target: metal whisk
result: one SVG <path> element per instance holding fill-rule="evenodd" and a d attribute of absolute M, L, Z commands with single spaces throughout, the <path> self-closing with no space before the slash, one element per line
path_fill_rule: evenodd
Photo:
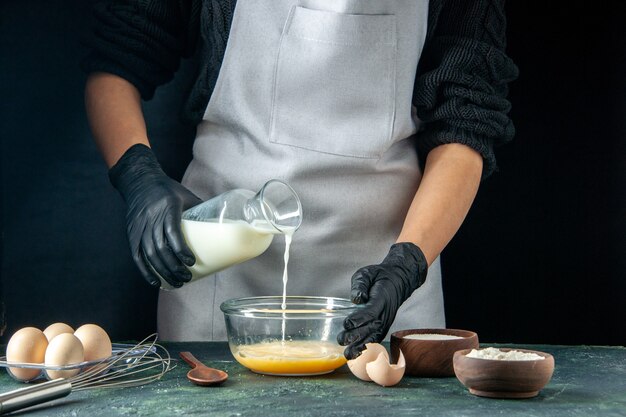
<path fill-rule="evenodd" d="M 8 413 L 13 411 L 67 396 L 72 392 L 92 389 L 113 388 L 125 388 L 143 385 L 158 380 L 166 373 L 175 367 L 167 350 L 162 346 L 156 343 L 157 335 L 153 334 L 134 346 L 120 352 L 111 358 L 93 366 L 85 371 L 67 379 L 60 378 L 32 386 L 11 391 L 0 395 L 0 414 Z"/>

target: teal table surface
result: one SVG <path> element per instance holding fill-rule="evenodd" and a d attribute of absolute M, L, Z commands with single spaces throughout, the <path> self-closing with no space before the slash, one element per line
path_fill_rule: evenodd
<path fill-rule="evenodd" d="M 359 416 L 456 416 L 626 416 L 626 347 L 519 345 L 493 345 L 489 346 L 527 348 L 551 353 L 555 357 L 556 366 L 552 379 L 536 398 L 520 400 L 489 399 L 474 396 L 455 378 L 422 378 L 406 377 L 395 387 L 386 388 L 356 379 L 345 366 L 330 375 L 312 377 L 277 377 L 255 374 L 240 366 L 232 357 L 226 343 L 220 342 L 203 343 L 162 343 L 176 359 L 180 351 L 190 351 L 207 365 L 222 369 L 229 373 L 229 380 L 219 387 L 200 387 L 191 384 L 185 377 L 189 367 L 180 359 L 176 367 L 159 381 L 141 387 L 109 390 L 103 389 L 75 392 L 64 398 L 16 412 L 10 415 L 47 416 L 214 416 L 322 416 Z M 25 386 L 11 379 L 4 370 L 0 375 L 0 391 L 4 392 Z"/>

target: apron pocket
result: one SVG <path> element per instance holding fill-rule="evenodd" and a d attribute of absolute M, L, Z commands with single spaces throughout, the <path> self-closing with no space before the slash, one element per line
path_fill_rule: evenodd
<path fill-rule="evenodd" d="M 378 158 L 390 147 L 395 109 L 395 95 L 396 23 L 394 15 L 367 15 L 345 14 L 294 7 L 291 11 L 283 30 L 275 70 L 270 128 L 270 142 L 336 155 L 364 158 Z"/>

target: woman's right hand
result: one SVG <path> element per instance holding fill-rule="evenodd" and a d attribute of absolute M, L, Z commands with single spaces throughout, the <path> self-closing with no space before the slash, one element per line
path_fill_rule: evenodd
<path fill-rule="evenodd" d="M 181 227 L 181 217 L 183 211 L 200 203 L 200 199 L 186 188 L 166 175 L 161 168 L 152 150 L 143 144 L 137 144 L 130 147 L 109 171 L 109 177 L 113 185 L 121 194 L 127 205 L 127 233 L 133 259 L 144 278 L 152 285 L 157 287 L 161 285 L 159 275 L 172 286 L 177 288 L 191 280 L 191 273 L 187 267 L 195 263 L 195 256 L 186 243 Z"/>

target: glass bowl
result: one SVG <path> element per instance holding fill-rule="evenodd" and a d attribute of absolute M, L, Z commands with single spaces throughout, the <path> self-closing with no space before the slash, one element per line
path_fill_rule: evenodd
<path fill-rule="evenodd" d="M 286 310 L 281 308 L 283 297 L 277 296 L 232 299 L 222 303 L 220 307 L 224 314 L 229 346 L 234 358 L 242 365 L 254 372 L 269 375 L 293 376 L 318 375 L 329 373 L 347 363 L 343 353 L 344 347 L 337 343 L 337 335 L 343 328 L 344 319 L 358 307 L 346 299 L 327 297 L 310 297 L 292 296 L 286 297 Z"/>

